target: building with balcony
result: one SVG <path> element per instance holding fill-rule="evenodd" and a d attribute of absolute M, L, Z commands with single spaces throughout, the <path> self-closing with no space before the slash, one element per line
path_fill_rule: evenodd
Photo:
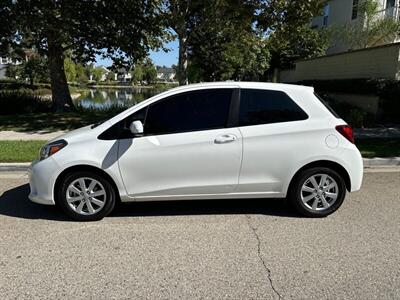
<path fill-rule="evenodd" d="M 398 35 L 392 34 L 384 39 L 377 39 L 378 43 L 369 44 L 362 47 L 358 47 L 345 44 L 342 39 L 337 38 L 331 41 L 331 45 L 325 56 L 316 58 L 297 61 L 293 69 L 281 70 L 280 75 L 280 81 L 285 82 L 300 82 L 306 80 L 330 80 L 353 79 L 379 79 L 400 80 L 400 40 Z M 312 28 L 322 28 L 331 26 L 356 25 L 354 28 L 361 31 L 367 30 L 367 22 L 362 5 L 364 0 L 329 0 L 326 5 L 321 16 L 315 17 L 312 21 Z M 374 20 L 381 20 L 378 18 L 391 18 L 400 23 L 400 0 L 375 0 L 378 6 L 373 15 Z"/>
<path fill-rule="evenodd" d="M 351 23 L 360 22 L 363 20 L 360 6 L 364 0 L 330 0 L 326 5 L 321 16 L 315 17 L 312 21 L 312 28 L 322 28 L 334 25 L 343 25 Z M 399 8 L 400 4 L 400 0 L 376 0 L 378 7 L 377 18 L 392 18 L 400 22 L 400 12 Z M 332 54 L 344 52 L 352 49 L 347 45 L 340 41 L 332 41 L 332 46 L 327 50 L 327 54 Z M 400 41 L 400 39 L 394 39 L 393 43 Z"/>

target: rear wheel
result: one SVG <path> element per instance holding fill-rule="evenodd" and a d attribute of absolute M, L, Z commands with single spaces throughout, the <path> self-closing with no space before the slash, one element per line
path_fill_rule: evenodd
<path fill-rule="evenodd" d="M 336 211 L 342 204 L 344 200 L 346 192 L 346 187 L 343 178 L 335 171 L 328 168 L 317 167 L 305 170 L 298 174 L 291 185 L 288 195 L 289 201 L 294 208 L 301 214 L 308 217 L 324 217 Z"/>
<path fill-rule="evenodd" d="M 95 173 L 85 171 L 72 173 L 65 176 L 58 192 L 57 203 L 65 213 L 72 218 L 79 221 L 91 221 L 100 220 L 111 212 L 115 205 L 115 192 L 109 181 Z"/>

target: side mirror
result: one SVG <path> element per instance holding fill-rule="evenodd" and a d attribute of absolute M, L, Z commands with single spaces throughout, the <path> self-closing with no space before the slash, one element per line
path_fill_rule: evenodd
<path fill-rule="evenodd" d="M 140 120 L 136 120 L 131 123 L 129 128 L 132 133 L 137 136 L 143 135 L 143 133 L 144 131 L 142 122 Z"/>

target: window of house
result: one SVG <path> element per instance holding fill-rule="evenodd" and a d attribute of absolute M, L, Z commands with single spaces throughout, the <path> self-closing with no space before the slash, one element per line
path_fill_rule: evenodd
<path fill-rule="evenodd" d="M 386 3 L 386 8 L 391 8 L 395 6 L 395 2 L 397 1 L 393 0 L 387 0 Z"/>
<path fill-rule="evenodd" d="M 356 19 L 358 16 L 358 12 L 359 0 L 353 0 L 352 11 L 352 20 Z"/>
<path fill-rule="evenodd" d="M 280 91 L 261 90 L 253 89 L 241 89 L 240 100 L 239 126 L 244 126 L 293 121 L 304 120 L 308 118 L 307 114 L 285 93 Z"/>
<path fill-rule="evenodd" d="M 205 130 L 221 128 L 225 128 L 227 125 L 229 113 L 232 94 L 232 89 L 207 89 L 179 94 L 153 104 L 149 106 L 145 121 L 144 133 L 147 135 L 153 135 Z"/>

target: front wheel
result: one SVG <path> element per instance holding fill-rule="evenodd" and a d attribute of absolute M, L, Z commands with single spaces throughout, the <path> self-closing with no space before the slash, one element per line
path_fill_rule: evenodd
<path fill-rule="evenodd" d="M 83 171 L 81 172 L 75 172 L 65 176 L 58 192 L 57 203 L 67 215 L 76 220 L 81 221 L 93 221 L 101 219 L 111 212 L 115 204 L 115 192 L 109 181 L 96 173 Z"/>
<path fill-rule="evenodd" d="M 346 192 L 346 187 L 343 178 L 334 170 L 327 168 L 318 167 L 302 171 L 294 180 L 290 187 L 288 194 L 289 201 L 294 208 L 301 214 L 308 217 L 324 217 L 336 211 L 342 204 L 344 200 Z"/>

